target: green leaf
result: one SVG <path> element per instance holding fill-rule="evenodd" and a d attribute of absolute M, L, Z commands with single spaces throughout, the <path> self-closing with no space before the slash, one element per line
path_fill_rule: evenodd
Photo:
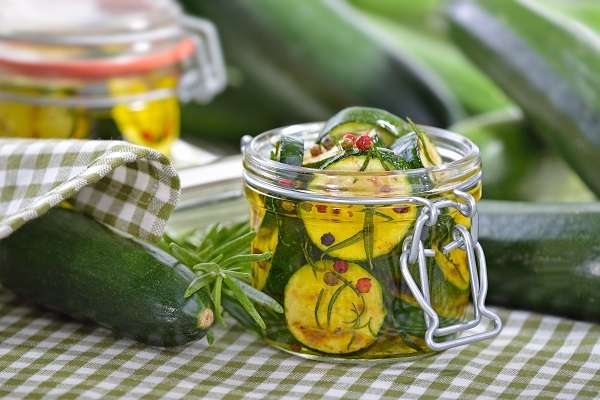
<path fill-rule="evenodd" d="M 222 290 L 223 276 L 219 275 L 215 278 L 215 283 L 213 289 L 213 298 L 215 310 L 215 317 L 217 321 L 223 325 L 225 325 L 222 315 L 222 309 L 221 302 Z"/>
<path fill-rule="evenodd" d="M 209 346 L 213 344 L 214 342 L 214 335 L 212 331 L 212 330 L 209 329 L 206 333 L 207 343 L 208 341 Z"/>
<path fill-rule="evenodd" d="M 374 241 L 374 227 L 373 218 L 374 210 L 371 208 L 365 208 L 363 232 L 364 230 L 364 247 L 367 260 L 371 269 L 373 269 L 373 263 Z"/>
<path fill-rule="evenodd" d="M 189 250 L 175 243 L 171 243 L 169 247 L 172 255 L 176 257 L 181 262 L 189 266 L 192 266 L 203 261 Z"/>
<path fill-rule="evenodd" d="M 393 221 L 393 218 L 388 215 L 385 214 L 379 211 L 375 210 L 374 213 L 374 214 L 382 218 L 386 219 L 386 221 Z"/>
<path fill-rule="evenodd" d="M 241 325 L 245 328 L 250 330 L 260 335 L 263 333 L 260 327 L 256 323 L 249 315 L 246 311 L 235 299 L 231 293 L 231 296 L 227 296 L 223 298 L 223 304 L 225 311 L 237 321 Z"/>
<path fill-rule="evenodd" d="M 246 295 L 236 283 L 234 280 L 226 275 L 223 279 L 226 285 L 234 294 L 236 298 L 249 315 L 250 315 L 261 329 L 262 330 L 266 330 L 266 325 L 261 317 L 252 303 Z"/>
<path fill-rule="evenodd" d="M 218 254 L 218 255 L 210 259 L 210 262 L 217 263 L 219 263 L 224 257 L 224 255 L 222 254 Z"/>
<path fill-rule="evenodd" d="M 222 262 L 221 265 L 224 268 L 233 265 L 237 264 L 255 262 L 266 261 L 272 257 L 272 252 L 266 252 L 261 254 L 242 254 L 230 257 Z"/>
<path fill-rule="evenodd" d="M 214 254 L 221 254 L 225 256 L 239 251 L 249 245 L 256 235 L 256 233 L 252 231 L 225 243 L 218 247 L 214 249 Z"/>
<path fill-rule="evenodd" d="M 238 279 L 232 278 L 233 280 L 248 297 L 255 302 L 263 306 L 267 307 L 271 309 L 276 313 L 283 314 L 283 307 L 274 299 L 265 293 L 256 289 L 252 286 Z"/>
<path fill-rule="evenodd" d="M 205 263 L 200 263 L 193 265 L 192 269 L 195 271 L 201 271 L 212 272 L 218 274 L 220 274 L 222 271 L 218 264 L 213 262 L 203 262 Z"/>
<path fill-rule="evenodd" d="M 318 316 L 318 312 L 324 293 L 324 289 L 321 289 L 314 309 L 314 317 L 318 328 L 321 328 L 320 322 Z"/>
<path fill-rule="evenodd" d="M 198 291 L 211 283 L 210 276 L 209 272 L 204 274 L 199 275 L 193 280 L 187 288 L 184 294 L 184 297 L 187 298 L 191 296 Z"/>
<path fill-rule="evenodd" d="M 360 231 L 348 238 L 338 243 L 331 246 L 325 250 L 326 253 L 330 253 L 337 250 L 344 248 L 354 243 L 360 241 L 363 237 L 364 233 L 362 230 Z"/>
<path fill-rule="evenodd" d="M 334 305 L 336 301 L 342 290 L 348 286 L 344 281 L 339 288 L 334 292 L 328 304 L 327 315 L 327 325 L 329 326 L 331 318 Z"/>
<path fill-rule="evenodd" d="M 225 273 L 230 276 L 243 280 L 249 280 L 251 275 L 251 273 L 249 272 L 238 271 L 232 270 L 227 270 Z"/>

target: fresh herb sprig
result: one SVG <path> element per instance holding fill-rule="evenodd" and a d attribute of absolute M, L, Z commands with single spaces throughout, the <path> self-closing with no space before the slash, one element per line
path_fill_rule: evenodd
<path fill-rule="evenodd" d="M 206 231 L 195 230 L 177 239 L 165 236 L 162 245 L 166 250 L 195 273 L 196 277 L 184 292 L 186 298 L 201 290 L 206 290 L 213 303 L 216 321 L 224 324 L 223 313 L 232 302 L 240 305 L 262 331 L 266 330 L 266 324 L 256 309 L 255 304 L 268 308 L 277 313 L 283 313 L 283 308 L 276 300 L 251 286 L 251 263 L 269 260 L 273 255 L 269 252 L 258 254 L 251 254 L 250 245 L 256 234 L 252 231 L 247 222 L 225 226 L 216 223 Z M 212 343 L 212 335 L 209 331 L 206 338 Z"/>

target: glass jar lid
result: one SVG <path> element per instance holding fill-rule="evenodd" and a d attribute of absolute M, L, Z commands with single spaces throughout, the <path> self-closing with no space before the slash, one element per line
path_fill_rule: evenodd
<path fill-rule="evenodd" d="M 192 99 L 206 101 L 223 88 L 225 83 L 225 75 L 221 50 L 215 28 L 211 23 L 205 20 L 184 15 L 180 7 L 172 0 L 55 0 L 51 1 L 29 0 L 3 0 L 0 16 L 0 69 L 11 74 L 30 77 L 95 80 L 127 75 L 140 74 L 172 66 L 182 66 L 181 95 L 186 100 Z"/>

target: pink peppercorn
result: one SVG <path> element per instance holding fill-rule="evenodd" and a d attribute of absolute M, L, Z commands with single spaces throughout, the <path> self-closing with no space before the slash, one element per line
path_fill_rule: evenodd
<path fill-rule="evenodd" d="M 280 179 L 279 183 L 283 186 L 292 187 L 293 187 L 293 181 L 289 179 L 287 179 L 283 178 L 285 179 Z"/>
<path fill-rule="evenodd" d="M 348 269 L 348 262 L 347 262 L 343 260 L 336 260 L 334 263 L 333 267 L 336 272 L 341 273 L 345 273 Z"/>
<path fill-rule="evenodd" d="M 368 293 L 370 290 L 372 285 L 371 280 L 370 278 L 361 278 L 357 280 L 356 287 L 359 293 Z"/>
<path fill-rule="evenodd" d="M 367 150 L 372 147 L 373 142 L 370 136 L 366 135 L 361 135 L 356 141 L 356 145 L 359 150 L 363 151 Z"/>

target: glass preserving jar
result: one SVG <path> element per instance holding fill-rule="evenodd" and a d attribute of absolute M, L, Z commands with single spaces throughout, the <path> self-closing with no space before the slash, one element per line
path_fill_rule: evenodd
<path fill-rule="evenodd" d="M 58 0 L 47 2 L 35 0 L 4 0 L 0 12 L 0 136 L 47 138 L 122 138 L 135 143 L 151 147 L 168 154 L 179 133 L 179 101 L 207 102 L 225 86 L 225 74 L 220 46 L 214 26 L 206 20 L 185 16 L 174 0 Z"/>
<path fill-rule="evenodd" d="M 284 308 L 284 314 L 277 314 L 264 309 L 259 310 L 267 325 L 265 340 L 276 348 L 308 358 L 335 360 L 409 359 L 497 335 L 502 327 L 500 318 L 484 306 L 487 284 L 484 255 L 477 241 L 477 219 L 476 202 L 481 198 L 481 174 L 479 152 L 474 144 L 462 136 L 438 128 L 424 127 L 445 162 L 439 167 L 399 171 L 362 172 L 311 169 L 287 165 L 270 159 L 270 151 L 282 135 L 304 137 L 304 143 L 313 143 L 324 125 L 320 123 L 308 123 L 271 130 L 253 138 L 245 137 L 242 142 L 245 190 L 250 209 L 250 224 L 257 234 L 252 244 L 253 252 L 273 252 L 272 259 L 253 264 L 253 285 L 280 301 Z M 491 322 L 489 330 L 470 332 L 485 319 Z"/>

